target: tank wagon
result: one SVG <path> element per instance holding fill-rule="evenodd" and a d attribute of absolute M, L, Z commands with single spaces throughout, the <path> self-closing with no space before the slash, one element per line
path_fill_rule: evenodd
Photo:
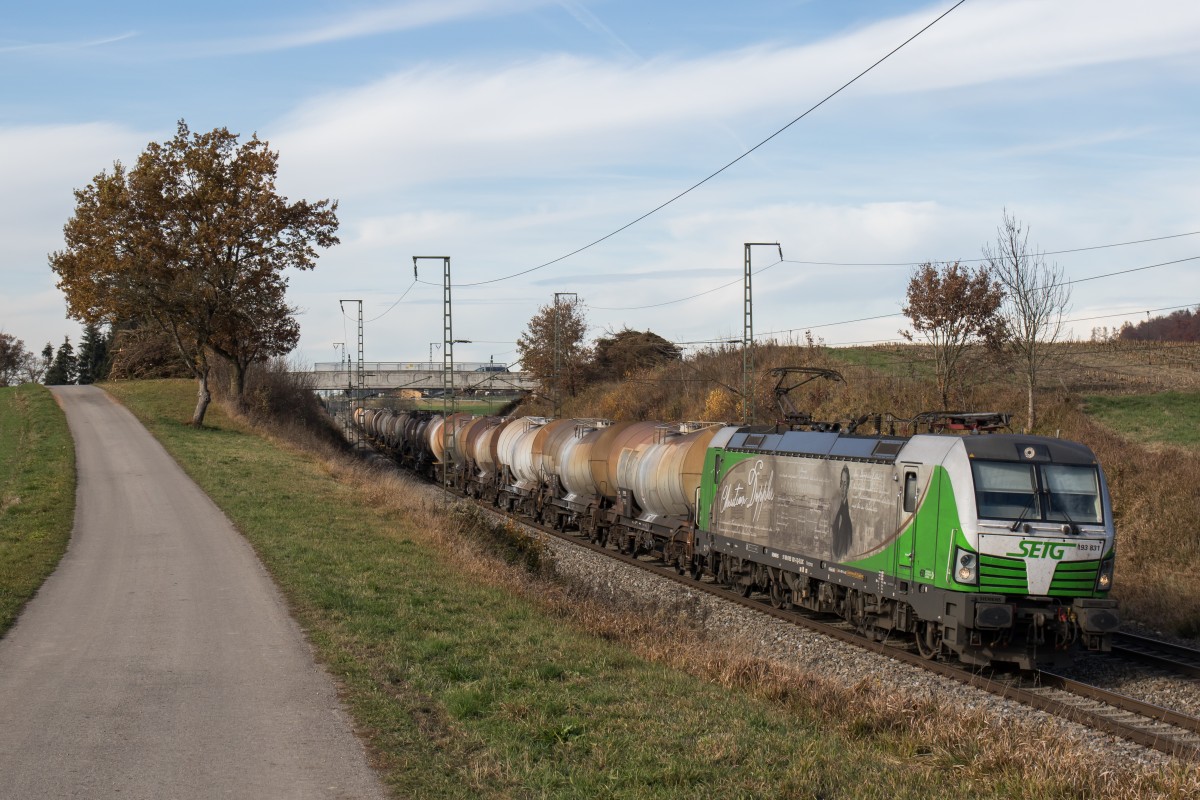
<path fill-rule="evenodd" d="M 841 616 L 875 639 L 910 637 L 926 658 L 952 655 L 969 664 L 1014 663 L 1027 670 L 1075 647 L 1106 652 L 1119 621 L 1116 601 L 1110 598 L 1114 558 L 1113 514 L 1104 475 L 1092 451 L 1082 444 L 1038 436 L 998 433 L 857 434 L 838 425 L 729 426 L 711 423 L 614 422 L 606 420 L 452 416 L 449 420 L 422 412 L 367 411 L 355 420 L 374 443 L 405 466 L 501 508 L 631 554 L 654 554 L 695 579 L 706 575 L 744 595 L 763 592 L 777 608 L 798 607 Z"/>

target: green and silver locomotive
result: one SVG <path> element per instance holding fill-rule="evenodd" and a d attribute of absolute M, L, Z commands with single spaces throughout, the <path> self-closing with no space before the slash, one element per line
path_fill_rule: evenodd
<path fill-rule="evenodd" d="M 796 606 L 840 615 L 875 637 L 911 633 L 927 658 L 951 652 L 967 663 L 1012 662 L 1026 669 L 1076 645 L 1104 652 L 1118 623 L 1116 602 L 1107 596 L 1113 580 L 1114 534 L 1112 511 L 1104 475 L 1089 447 L 1046 437 L 994 433 L 979 435 L 918 434 L 910 437 L 849 435 L 840 431 L 763 429 L 726 427 L 710 443 L 697 502 L 693 569 L 713 572 L 719 581 L 744 592 L 765 591 L 778 607 Z"/>

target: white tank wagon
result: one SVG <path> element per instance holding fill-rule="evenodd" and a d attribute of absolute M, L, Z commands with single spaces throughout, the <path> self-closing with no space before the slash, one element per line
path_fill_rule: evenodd
<path fill-rule="evenodd" d="M 543 427 L 542 437 L 535 444 L 535 451 L 539 451 L 543 486 L 541 505 L 543 519 L 557 529 L 579 526 L 581 515 L 587 515 L 596 508 L 596 498 L 589 458 L 591 448 L 612 421 L 597 419 L 568 419 L 555 421 Z"/>
<path fill-rule="evenodd" d="M 693 518 L 696 510 L 697 492 L 701 484 L 705 458 L 709 443 L 723 426 L 716 423 L 689 423 L 684 425 L 666 427 L 655 441 L 623 450 L 618 463 L 618 486 L 631 494 L 636 505 L 630 511 L 654 517 L 672 517 Z"/>
<path fill-rule="evenodd" d="M 459 447 L 458 455 L 475 475 L 479 474 L 480 443 L 485 440 L 488 433 L 493 430 L 502 422 L 502 418 L 494 416 L 479 416 L 471 420 L 463 429 L 457 442 Z"/>
<path fill-rule="evenodd" d="M 539 430 L 548 420 L 543 417 L 530 417 L 521 418 L 511 425 L 507 426 L 500 432 L 497 450 L 497 462 L 504 469 L 501 479 L 517 498 L 527 498 L 532 496 L 540 486 L 540 473 L 533 457 L 533 444 Z"/>

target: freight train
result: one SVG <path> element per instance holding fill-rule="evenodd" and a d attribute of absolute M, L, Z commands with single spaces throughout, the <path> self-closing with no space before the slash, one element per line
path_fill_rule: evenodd
<path fill-rule="evenodd" d="M 744 596 L 762 592 L 778 608 L 797 607 L 841 617 L 875 640 L 907 640 L 926 658 L 953 657 L 972 665 L 1014 664 L 1026 670 L 1075 650 L 1107 651 L 1119 620 L 1116 601 L 1110 598 L 1114 560 L 1113 514 L 1103 471 L 1088 446 L 1040 436 L 993 432 L 1008 418 L 969 414 L 946 416 L 929 431 L 908 435 L 858 433 L 855 425 L 813 423 L 758 426 L 450 415 L 359 408 L 353 420 L 370 441 L 404 466 L 484 502 L 630 554 L 652 554 L 695 580 L 706 575 Z"/>

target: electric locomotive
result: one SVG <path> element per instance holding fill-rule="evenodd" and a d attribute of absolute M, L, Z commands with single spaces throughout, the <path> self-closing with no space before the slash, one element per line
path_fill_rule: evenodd
<path fill-rule="evenodd" d="M 1115 601 L 1107 596 L 1113 580 L 1114 534 L 1112 511 L 1104 475 L 1092 451 L 1082 444 L 1038 436 L 993 433 L 965 435 L 859 436 L 836 430 L 725 427 L 710 442 L 696 505 L 695 565 L 731 587 L 768 593 L 777 606 L 798 606 L 842 616 L 876 639 L 901 632 L 914 634 L 919 651 L 929 659 L 950 652 L 968 664 L 1011 662 L 1026 670 L 1078 644 L 1090 650 L 1106 651 L 1119 620 Z"/>

